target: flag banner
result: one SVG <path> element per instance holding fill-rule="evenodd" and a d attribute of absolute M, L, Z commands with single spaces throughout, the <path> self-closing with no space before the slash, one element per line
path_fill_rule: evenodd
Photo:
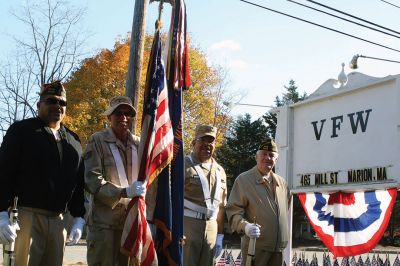
<path fill-rule="evenodd" d="M 391 188 L 386 190 L 365 191 L 350 193 L 341 192 L 329 193 L 299 193 L 298 195 L 301 203 L 310 222 L 318 236 L 332 253 L 336 257 L 344 257 L 353 256 L 369 252 L 375 247 L 383 235 L 388 224 L 397 195 L 397 188 Z"/>
<path fill-rule="evenodd" d="M 174 139 L 173 152 L 173 160 L 171 164 L 169 176 L 164 170 L 161 174 L 158 180 L 157 199 L 154 215 L 154 223 L 157 227 L 156 241 L 156 246 L 159 263 L 161 265 L 183 265 L 182 247 L 183 239 L 183 204 L 184 182 L 184 155 L 183 136 L 182 132 L 183 126 L 182 116 L 183 104 L 183 95 L 182 91 L 186 89 L 190 86 L 190 78 L 187 49 L 186 34 L 186 17 L 185 2 L 182 0 L 175 0 L 171 16 L 171 24 L 169 34 L 167 63 L 168 83 L 169 107 Z"/>
<path fill-rule="evenodd" d="M 139 168 L 138 181 L 146 182 L 147 189 L 170 162 L 171 162 L 173 154 L 173 132 L 169 112 L 168 92 L 164 67 L 161 53 L 162 49 L 160 33 L 157 29 L 154 38 L 148 67 L 144 98 L 141 137 L 138 154 L 139 162 Z M 130 256 L 131 265 L 158 265 L 158 262 L 150 229 L 146 220 L 146 207 L 144 197 L 135 197 L 130 202 L 127 209 L 127 216 L 124 227 L 121 240 L 121 251 Z"/>

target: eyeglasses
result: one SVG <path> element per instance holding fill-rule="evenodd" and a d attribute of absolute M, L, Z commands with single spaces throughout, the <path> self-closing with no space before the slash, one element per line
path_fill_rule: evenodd
<path fill-rule="evenodd" d="M 61 107 L 65 107 L 67 106 L 67 102 L 64 100 L 53 98 L 47 98 L 47 99 L 40 101 L 43 102 L 48 105 L 55 105 L 57 104 L 61 106 Z"/>
<path fill-rule="evenodd" d="M 118 117 L 124 116 L 128 118 L 130 118 L 134 117 L 134 114 L 131 112 L 115 111 L 112 114 L 117 116 Z"/>
<path fill-rule="evenodd" d="M 207 143 L 211 144 L 215 142 L 215 138 L 211 136 L 202 136 L 204 137 L 197 138 L 197 140 L 203 142 L 203 143 Z"/>

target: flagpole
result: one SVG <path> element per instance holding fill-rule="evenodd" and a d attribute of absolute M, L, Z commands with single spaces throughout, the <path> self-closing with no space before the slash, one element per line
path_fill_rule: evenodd
<path fill-rule="evenodd" d="M 126 88 L 125 95 L 131 99 L 134 107 L 138 111 L 138 107 L 141 75 L 143 61 L 144 45 L 145 36 L 146 18 L 147 4 L 148 0 L 139 0 L 135 2 L 131 35 L 130 51 L 128 69 L 126 81 Z M 135 135 L 137 119 L 135 115 L 132 125 L 132 131 Z"/>

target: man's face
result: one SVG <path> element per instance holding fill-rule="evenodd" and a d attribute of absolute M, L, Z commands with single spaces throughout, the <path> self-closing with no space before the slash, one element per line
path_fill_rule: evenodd
<path fill-rule="evenodd" d="M 120 134 L 130 130 L 132 126 L 132 119 L 134 116 L 131 108 L 125 105 L 121 105 L 110 115 L 108 116 L 109 122 L 110 120 L 111 127 L 115 133 Z"/>
<path fill-rule="evenodd" d="M 258 170 L 263 174 L 268 174 L 273 168 L 278 158 L 278 153 L 269 151 L 262 150 L 258 150 L 256 154 L 256 158 L 257 166 Z"/>
<path fill-rule="evenodd" d="M 49 125 L 60 122 L 64 119 L 66 112 L 66 107 L 67 103 L 61 96 L 51 95 L 47 95 L 40 99 L 37 105 L 38 109 L 38 116 L 45 122 Z"/>
<path fill-rule="evenodd" d="M 193 143 L 193 151 L 197 158 L 202 162 L 208 161 L 212 156 L 215 148 L 215 138 L 211 136 L 203 136 L 203 137 L 193 140 L 192 145 Z"/>

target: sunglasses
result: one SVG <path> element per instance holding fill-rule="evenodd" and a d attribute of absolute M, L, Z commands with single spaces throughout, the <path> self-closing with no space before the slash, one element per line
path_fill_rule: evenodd
<path fill-rule="evenodd" d="M 118 116 L 116 117 L 119 117 L 124 116 L 128 118 L 134 117 L 134 114 L 131 112 L 115 111 L 111 114 Z"/>
<path fill-rule="evenodd" d="M 53 98 L 48 98 L 42 101 L 43 102 L 48 105 L 55 105 L 57 104 L 61 106 L 61 107 L 65 107 L 67 106 L 67 102 L 64 100 Z"/>
<path fill-rule="evenodd" d="M 204 143 L 208 143 L 210 144 L 215 142 L 215 138 L 211 136 L 202 136 L 204 137 L 197 138 L 197 140 Z"/>

